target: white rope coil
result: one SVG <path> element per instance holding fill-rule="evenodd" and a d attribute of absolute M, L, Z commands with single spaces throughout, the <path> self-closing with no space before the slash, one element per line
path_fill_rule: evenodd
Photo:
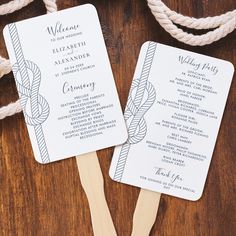
<path fill-rule="evenodd" d="M 11 68 L 10 61 L 0 56 L 0 78 L 4 76 L 4 75 L 9 73 L 11 72 Z"/>
<path fill-rule="evenodd" d="M 228 34 L 232 32 L 236 27 L 236 9 L 234 10 L 218 16 L 202 18 L 197 19 L 192 17 L 184 16 L 170 9 L 160 0 L 147 0 L 149 8 L 150 8 L 152 13 L 161 26 L 176 39 L 186 44 L 194 46 L 203 46 L 214 42 L 224 37 Z M 30 4 L 34 0 L 13 0 L 8 3 L 0 5 L 0 15 L 8 14 L 18 10 Z M 0 119 L 4 119 L 6 117 L 22 111 L 19 100 L 14 103 L 10 103 L 9 105 L 0 108 Z M 11 66 L 9 60 L 4 58 L 0 56 L 0 78 L 7 74 L 11 71 Z M 176 24 L 192 29 L 214 29 L 202 35 L 195 35 L 184 31 L 176 26 Z M 47 10 L 47 13 L 49 13 L 57 11 L 57 7 L 56 0 L 43 0 Z"/>
<path fill-rule="evenodd" d="M 224 37 L 228 34 L 232 32 L 236 27 L 236 10 L 231 11 L 226 13 L 219 16 L 203 18 L 198 19 L 190 17 L 184 16 L 171 10 L 160 0 L 148 0 L 148 5 L 150 9 L 156 19 L 159 23 L 167 32 L 171 34 L 171 36 L 184 43 L 193 46 L 203 46 L 214 42 Z M 175 24 L 187 27 L 193 29 L 215 29 L 201 35 L 195 35 L 184 31 L 176 26 Z"/>
<path fill-rule="evenodd" d="M 15 0 L 8 3 L 1 5 L 0 6 L 0 15 L 4 15 L 18 10 L 31 3 L 34 0 Z M 0 108 L 0 120 L 5 118 L 5 117 L 13 115 L 22 111 L 22 106 L 21 108 L 20 100 L 17 100 L 16 102 L 8 104 L 9 105 Z M 9 60 L 4 58 L 0 56 L 0 78 L 9 73 L 12 69 Z M 44 3 L 47 10 L 47 13 L 51 13 L 57 11 L 57 7 L 56 0 L 43 0 Z"/>
<path fill-rule="evenodd" d="M 16 11 L 21 9 L 22 8 L 26 6 L 34 0 L 14 0 L 12 1 L 11 1 L 7 3 L 0 5 L 0 15 L 5 15 Z"/>
<path fill-rule="evenodd" d="M 0 120 L 5 118 L 9 116 L 11 116 L 22 111 L 22 106 L 21 108 L 20 100 L 15 101 L 17 102 L 11 103 L 6 106 L 1 107 L 0 112 Z"/>
<path fill-rule="evenodd" d="M 56 0 L 43 0 L 44 3 L 46 7 L 47 11 L 47 13 L 57 12 L 55 11 L 57 11 L 57 7 Z"/>

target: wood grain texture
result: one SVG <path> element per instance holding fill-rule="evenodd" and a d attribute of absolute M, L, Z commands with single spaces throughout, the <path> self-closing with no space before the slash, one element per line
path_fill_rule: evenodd
<path fill-rule="evenodd" d="M 93 231 L 94 235 L 99 236 L 117 236 L 117 234 L 114 225 L 106 199 L 104 189 L 104 180 L 99 161 L 96 152 L 92 152 L 80 156 L 76 156 L 76 160 L 79 172 L 81 185 L 82 185 L 87 197 L 89 205 L 92 224 Z"/>
<path fill-rule="evenodd" d="M 133 220 L 132 231 L 131 236 L 149 236 L 155 222 L 156 222 L 159 205 L 161 196 L 161 193 L 150 191 L 145 189 L 141 189 L 138 198 L 136 206 L 134 212 L 133 216 Z"/>
<path fill-rule="evenodd" d="M 0 236 L 24 235 L 31 236 L 51 235 L 60 236 L 92 236 L 92 230 L 89 209 L 86 197 L 81 186 L 75 158 L 46 165 L 40 165 L 34 159 L 22 113 L 0 121 Z M 152 231 L 152 236 L 236 236 L 236 169 L 236 78 L 234 78 L 227 103 L 203 196 L 198 202 L 192 202 L 183 200 L 165 195 L 161 198 L 157 220 Z M 155 20 L 148 8 L 145 0 L 95 0 L 90 2 L 94 4 L 97 8 L 101 21 L 121 103 L 124 109 L 127 98 L 139 51 L 143 42 L 150 40 L 186 49 L 231 61 L 236 67 L 236 31 L 220 41 L 211 45 L 203 47 L 190 47 L 178 42 L 166 33 Z M 132 225 L 132 218 L 139 190 L 140 189 L 113 182 L 108 175 L 113 148 L 109 148 L 98 152 L 98 154 L 105 180 L 105 192 L 118 235 L 123 236 L 130 236 Z M 219 0 L 215 1 L 201 0 L 191 0 L 187 1 L 175 0 L 169 0 L 165 3 L 175 10 L 188 15 L 198 17 L 220 14 L 229 10 L 236 8 L 236 0 Z M 43 14 L 45 10 L 42 1 L 35 0 L 31 5 L 13 14 L 5 16 L 0 16 L 0 31 L 7 23 Z M 17 99 L 16 87 L 11 73 L 0 80 L 0 106 L 8 103 Z M 58 8 L 62 9 L 89 2 L 84 0 L 58 0 Z M 2 34 L 0 38 L 0 53 L 7 56 Z M 2 4 L 8 0 L 2 0 Z"/>

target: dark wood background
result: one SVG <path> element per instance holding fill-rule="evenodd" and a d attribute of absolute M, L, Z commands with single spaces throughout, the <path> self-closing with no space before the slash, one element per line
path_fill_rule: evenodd
<path fill-rule="evenodd" d="M 89 236 L 93 234 L 87 200 L 80 183 L 76 162 L 74 158 L 46 165 L 40 165 L 34 159 L 22 113 L 0 121 L 0 236 L 18 235 L 29 236 L 53 235 L 58 236 Z M 151 235 L 172 236 L 236 236 L 236 173 L 235 169 L 236 163 L 236 78 L 234 78 L 228 100 L 213 157 L 203 196 L 198 202 L 191 202 L 168 196 L 162 196 L 157 219 Z M 125 106 L 140 47 L 146 40 L 151 40 L 185 49 L 228 60 L 236 66 L 236 31 L 220 41 L 209 46 L 201 47 L 190 47 L 178 42 L 166 33 L 155 20 L 148 8 L 145 0 L 96 0 L 92 1 L 78 0 L 58 0 L 58 8 L 62 9 L 90 2 L 96 6 L 99 14 L 103 29 L 122 107 Z M 132 216 L 140 189 L 113 182 L 108 175 L 108 170 L 114 148 L 98 151 L 99 158 L 104 175 L 106 196 L 118 234 L 122 236 L 130 235 L 132 223 Z M 169 0 L 165 3 L 173 9 L 186 15 L 197 17 L 217 15 L 236 8 L 236 0 L 192 0 L 188 1 L 174 0 Z M 35 0 L 32 4 L 16 13 L 0 17 L 0 31 L 8 23 L 43 14 L 46 12 L 42 1 Z M 18 98 L 14 81 L 11 73 L 0 80 L 0 106 L 16 100 Z M 7 56 L 4 41 L 1 33 L 0 40 L 0 51 L 2 55 Z M 8 0 L 1 0 L 2 4 Z"/>

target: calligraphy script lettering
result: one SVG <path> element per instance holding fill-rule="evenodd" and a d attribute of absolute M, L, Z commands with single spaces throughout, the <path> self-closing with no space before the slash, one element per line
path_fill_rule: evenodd
<path fill-rule="evenodd" d="M 47 28 L 47 32 L 51 35 L 56 36 L 58 34 L 66 32 L 73 31 L 77 30 L 80 26 L 79 24 L 72 25 L 70 26 L 63 26 L 63 24 L 62 23 L 58 21 L 54 26 L 48 26 Z"/>

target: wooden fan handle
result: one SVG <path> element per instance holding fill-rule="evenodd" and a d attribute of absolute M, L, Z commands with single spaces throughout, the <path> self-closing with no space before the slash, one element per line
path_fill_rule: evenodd
<path fill-rule="evenodd" d="M 117 236 L 116 232 L 110 213 L 106 200 L 104 192 L 104 181 L 99 162 L 97 156 L 96 152 L 92 152 L 81 156 L 76 156 L 76 160 L 79 171 L 80 179 L 88 200 L 91 216 L 93 231 L 95 236 Z"/>
<path fill-rule="evenodd" d="M 161 194 L 162 193 L 153 192 L 148 190 L 142 189 L 141 188 L 140 192 L 136 205 L 136 206 L 133 218 L 133 225 L 132 232 L 131 236 L 148 236 L 155 222 L 160 200 Z"/>

